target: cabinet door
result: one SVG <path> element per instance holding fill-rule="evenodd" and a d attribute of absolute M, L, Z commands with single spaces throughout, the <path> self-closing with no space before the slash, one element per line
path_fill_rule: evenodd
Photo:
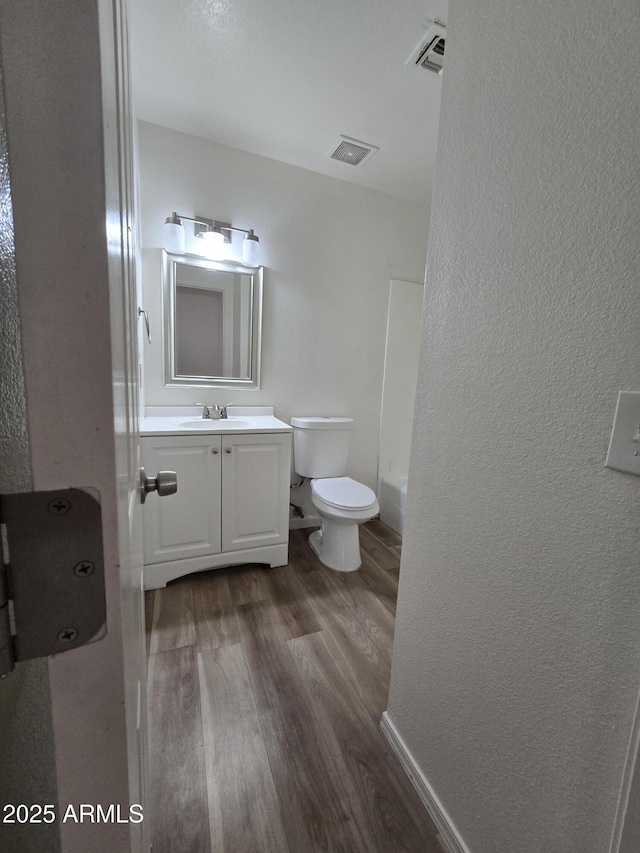
<path fill-rule="evenodd" d="M 221 461 L 221 437 L 207 435 L 203 436 L 162 436 L 141 438 L 142 463 L 148 476 L 155 476 L 159 470 L 172 470 L 177 472 L 178 489 L 176 494 L 160 498 L 151 492 L 144 506 L 144 561 L 146 565 L 211 554 L 220 553 Z"/>
<path fill-rule="evenodd" d="M 223 552 L 285 543 L 288 541 L 289 524 L 288 520 L 291 452 L 290 433 L 223 436 L 222 441 L 222 467 L 223 489 L 222 524 L 222 548 Z"/>

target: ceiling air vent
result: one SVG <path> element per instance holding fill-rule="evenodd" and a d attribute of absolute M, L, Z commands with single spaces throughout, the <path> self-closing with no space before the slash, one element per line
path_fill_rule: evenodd
<path fill-rule="evenodd" d="M 422 68 L 433 71 L 440 74 L 443 68 L 445 48 L 445 30 L 444 26 L 434 23 L 420 43 L 409 59 L 407 63 L 413 65 L 418 68 Z"/>
<path fill-rule="evenodd" d="M 350 165 L 357 166 L 361 165 L 372 156 L 378 149 L 376 146 L 343 136 L 340 136 L 338 142 L 333 145 L 328 155 L 330 158 Z"/>

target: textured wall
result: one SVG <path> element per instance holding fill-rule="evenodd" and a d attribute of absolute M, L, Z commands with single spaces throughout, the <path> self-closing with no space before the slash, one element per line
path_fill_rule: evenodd
<path fill-rule="evenodd" d="M 57 787 L 49 680 L 46 660 L 19 663 L 10 677 L 0 683 L 0 806 L 9 803 L 57 804 Z M 15 266 L 13 223 L 4 107 L 2 89 L 0 84 L 0 400 L 0 493 L 31 492 L 32 482 L 23 372 L 18 295 Z M 5 853 L 54 853 L 61 848 L 58 825 L 34 825 L 0 824 L 0 846 Z"/>
<path fill-rule="evenodd" d="M 639 12 L 636 0 L 607 3 L 489 0 L 473 3 L 451 1 L 437 172 L 432 211 L 422 343 L 389 714 L 473 853 L 603 853 L 608 847 L 640 674 L 638 530 L 640 479 L 603 469 L 618 389 L 637 389 L 640 382 L 640 187 Z"/>
<path fill-rule="evenodd" d="M 265 269 L 262 364 L 262 385 L 259 391 L 168 389 L 162 386 L 160 336 L 160 262 L 145 264 L 145 298 L 156 336 L 145 354 L 146 405 L 191 405 L 196 400 L 275 406 L 277 415 L 286 420 L 297 414 L 352 415 L 356 420 L 350 460 L 350 474 L 376 488 L 379 430 L 389 278 L 423 280 L 429 209 L 395 197 L 153 125 L 139 123 L 143 249 L 162 246 L 162 224 L 172 210 L 218 218 L 243 228 L 253 227 L 261 239 Z"/>

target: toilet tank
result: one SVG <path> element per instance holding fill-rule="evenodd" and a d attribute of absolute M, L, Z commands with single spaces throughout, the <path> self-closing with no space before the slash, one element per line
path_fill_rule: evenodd
<path fill-rule="evenodd" d="M 337 477 L 346 474 L 353 419 L 344 417 L 293 417 L 291 421 L 294 441 L 294 470 L 301 476 L 315 478 Z"/>

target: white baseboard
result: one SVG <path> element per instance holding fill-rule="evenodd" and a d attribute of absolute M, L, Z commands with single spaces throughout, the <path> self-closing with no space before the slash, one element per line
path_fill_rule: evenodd
<path fill-rule="evenodd" d="M 448 853 L 470 853 L 470 851 L 426 778 L 416 763 L 411 753 L 386 712 L 382 715 L 380 726 L 383 733 L 399 760 L 435 824 L 441 837 L 441 843 Z"/>

